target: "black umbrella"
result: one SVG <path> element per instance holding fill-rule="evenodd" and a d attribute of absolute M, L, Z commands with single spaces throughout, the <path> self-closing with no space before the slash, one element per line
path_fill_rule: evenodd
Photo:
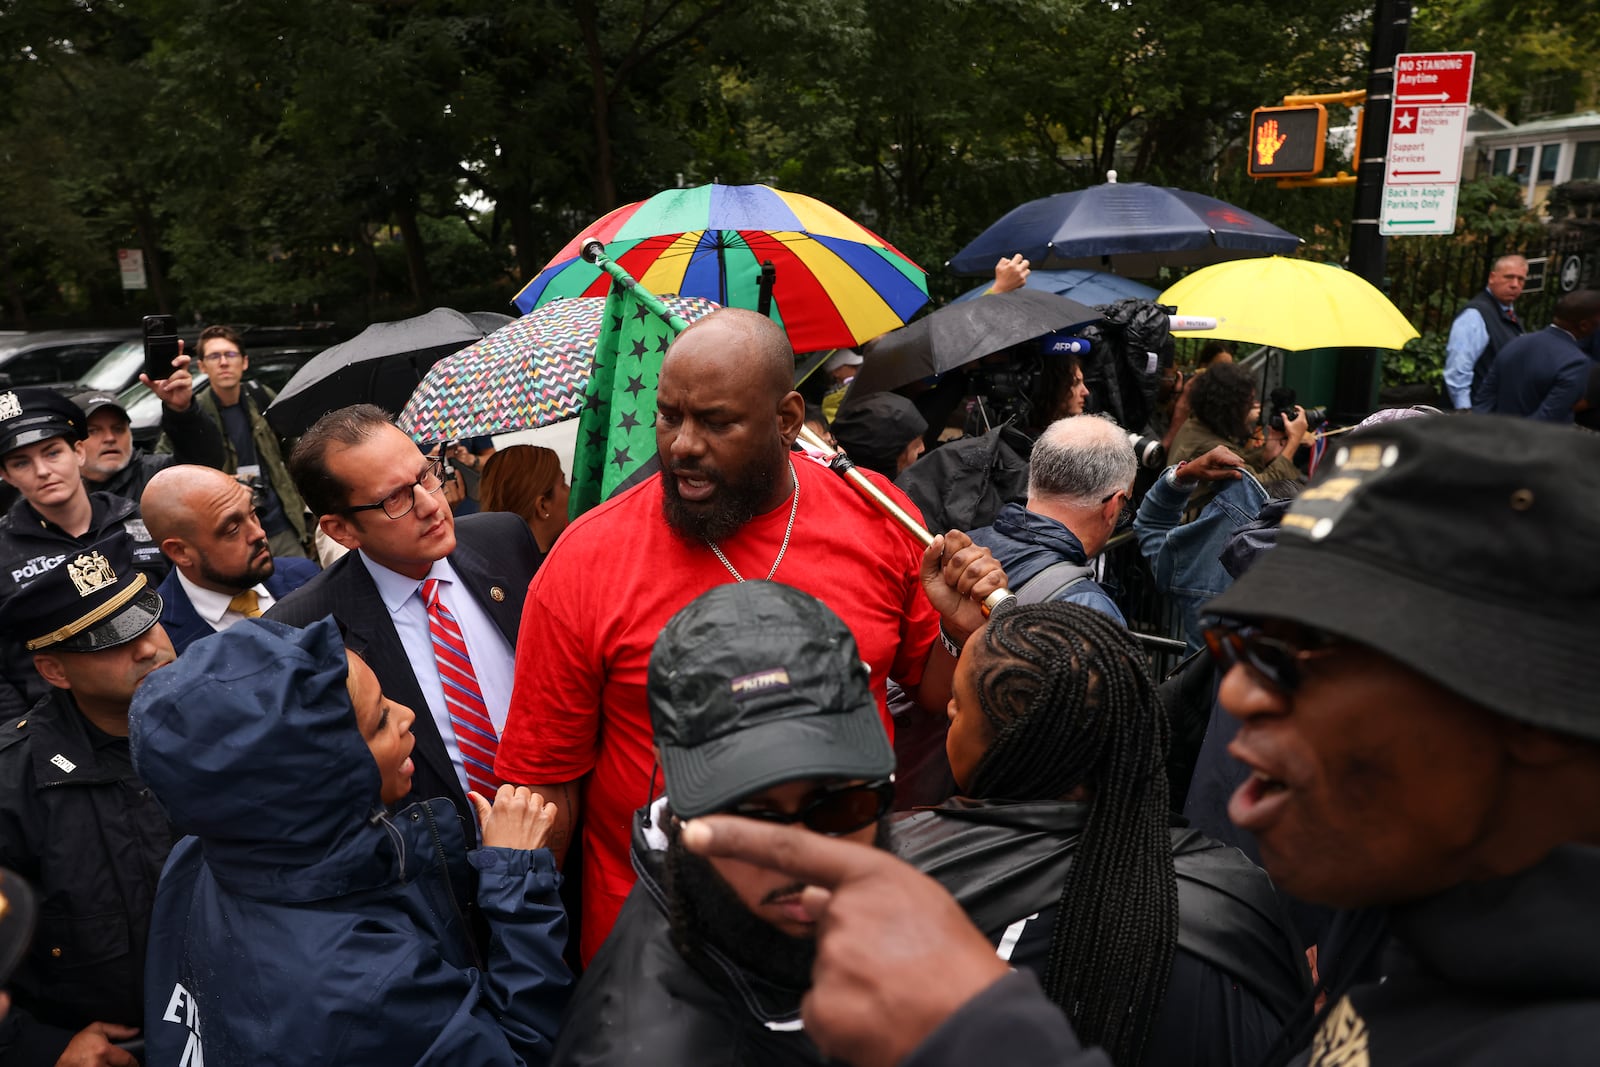
<path fill-rule="evenodd" d="M 862 349 L 863 363 L 851 387 L 851 396 L 893 389 L 925 377 L 950 371 L 1016 344 L 1058 331 L 1069 330 L 1100 320 L 1102 315 L 1090 307 L 1051 293 L 1024 288 L 1000 294 L 991 294 L 969 301 L 954 303 L 872 341 Z"/>
<path fill-rule="evenodd" d="M 329 411 L 356 403 L 371 403 L 391 412 L 400 412 L 432 364 L 485 337 L 485 328 L 466 314 L 447 308 L 437 308 L 425 314 L 400 321 L 372 324 L 352 339 L 329 348 L 305 364 L 286 384 L 264 414 L 279 434 L 296 437 Z"/>

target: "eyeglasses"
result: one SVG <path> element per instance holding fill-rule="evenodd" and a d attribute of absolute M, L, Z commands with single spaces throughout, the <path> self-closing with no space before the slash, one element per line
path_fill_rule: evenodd
<path fill-rule="evenodd" d="M 390 493 L 381 502 L 345 507 L 342 512 L 349 514 L 373 510 L 382 510 L 392 521 L 404 517 L 414 509 L 416 498 L 415 490 L 419 488 L 426 494 L 438 493 L 443 486 L 442 474 L 444 466 L 444 459 L 430 459 L 425 465 L 415 481 Z"/>
<path fill-rule="evenodd" d="M 241 360 L 245 358 L 242 352 L 233 350 L 218 351 L 202 354 L 200 358 L 202 362 L 223 362 Z"/>
<path fill-rule="evenodd" d="M 841 836 L 855 832 L 883 818 L 891 809 L 894 797 L 893 778 L 867 783 L 846 784 L 825 787 L 798 810 L 792 813 L 761 807 L 735 807 L 730 814 L 781 824 L 799 823 L 816 832 L 831 836 Z"/>
<path fill-rule="evenodd" d="M 1311 627 L 1301 627 L 1296 641 L 1269 636 L 1259 626 L 1247 624 L 1227 624 L 1205 630 L 1204 638 L 1209 654 L 1226 670 L 1241 662 L 1266 682 L 1286 695 L 1294 692 L 1300 682 L 1300 664 L 1337 650 L 1341 639 Z"/>
<path fill-rule="evenodd" d="M 1119 527 L 1125 525 L 1131 520 L 1133 512 L 1131 492 L 1126 490 L 1117 490 L 1101 499 L 1101 505 L 1109 502 L 1120 494 L 1124 497 L 1113 526 Z"/>

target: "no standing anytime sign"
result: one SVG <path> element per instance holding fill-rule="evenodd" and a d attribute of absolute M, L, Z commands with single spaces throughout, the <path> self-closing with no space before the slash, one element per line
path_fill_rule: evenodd
<path fill-rule="evenodd" d="M 1454 232 L 1462 147 L 1470 105 L 1470 94 L 1475 53 L 1403 53 L 1396 58 L 1392 115 L 1386 162 L 1380 233 L 1387 235 L 1446 234 Z"/>

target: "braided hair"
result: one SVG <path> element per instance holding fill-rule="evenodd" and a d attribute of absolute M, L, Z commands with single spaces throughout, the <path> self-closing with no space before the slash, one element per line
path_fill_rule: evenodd
<path fill-rule="evenodd" d="M 977 649 L 975 688 L 994 738 L 974 772 L 969 792 L 976 798 L 1031 800 L 1060 798 L 1079 785 L 1092 790 L 1086 826 L 1063 886 L 1043 986 L 1050 998 L 1066 1012 L 1084 1043 L 1104 1047 L 1120 1067 L 1138 1064 L 1166 991 L 1178 930 L 1177 886 L 1169 837 L 1165 767 L 1169 728 L 1137 644 L 1126 630 L 1101 613 L 1079 605 L 1053 602 L 1019 608 L 990 620 Z"/>

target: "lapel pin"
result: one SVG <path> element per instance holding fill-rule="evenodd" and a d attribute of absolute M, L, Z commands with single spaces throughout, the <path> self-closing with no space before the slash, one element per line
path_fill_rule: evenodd
<path fill-rule="evenodd" d="M 501 587 L 497 586 L 493 586 L 490 591 L 490 595 L 493 600 L 497 602 L 503 602 L 505 599 L 505 593 Z"/>

